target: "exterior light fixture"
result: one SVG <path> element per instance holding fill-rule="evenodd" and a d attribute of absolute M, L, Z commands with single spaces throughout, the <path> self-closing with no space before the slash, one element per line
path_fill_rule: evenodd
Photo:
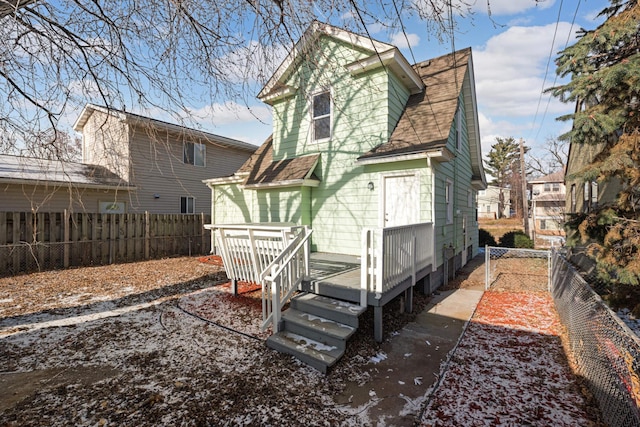
<path fill-rule="evenodd" d="M 375 190 L 374 189 L 374 184 L 371 180 L 369 183 L 368 181 L 367 188 L 371 191 Z"/>

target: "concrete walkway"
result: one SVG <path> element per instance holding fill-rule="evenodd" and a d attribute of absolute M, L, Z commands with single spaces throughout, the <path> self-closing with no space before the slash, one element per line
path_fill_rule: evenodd
<path fill-rule="evenodd" d="M 483 294 L 483 284 L 475 282 L 461 288 L 437 292 L 426 308 L 417 317 L 414 322 L 408 324 L 394 336 L 382 344 L 377 358 L 368 365 L 370 380 L 364 384 L 349 384 L 343 394 L 335 397 L 335 403 L 359 418 L 362 425 L 391 426 L 410 426 L 414 425 L 422 407 L 439 377 L 442 363 L 446 361 L 449 353 L 455 346 L 459 339 L 466 323 L 471 317 Z M 471 278 L 476 270 L 483 270 L 483 264 L 476 262 L 466 270 Z"/>

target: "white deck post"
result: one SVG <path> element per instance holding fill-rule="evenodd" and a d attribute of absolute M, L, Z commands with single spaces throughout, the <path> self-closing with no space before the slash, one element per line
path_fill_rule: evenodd
<path fill-rule="evenodd" d="M 370 246 L 370 239 L 371 231 L 367 229 L 362 229 L 361 248 L 361 282 L 360 305 L 362 307 L 367 307 L 367 294 L 369 286 L 369 269 L 371 268 L 370 257 L 372 253 Z"/>

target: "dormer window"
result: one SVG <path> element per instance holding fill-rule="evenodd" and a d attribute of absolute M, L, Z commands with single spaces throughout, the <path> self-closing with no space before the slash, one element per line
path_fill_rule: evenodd
<path fill-rule="evenodd" d="M 331 100 L 330 91 L 323 91 L 312 96 L 312 112 L 313 134 L 313 140 L 318 141 L 328 139 L 331 137 Z"/>

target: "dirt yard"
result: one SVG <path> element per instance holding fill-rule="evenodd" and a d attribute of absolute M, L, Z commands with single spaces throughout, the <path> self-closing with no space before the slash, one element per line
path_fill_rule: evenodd
<path fill-rule="evenodd" d="M 344 390 L 347 383 L 356 382 L 365 388 L 380 347 L 372 338 L 372 309 L 361 317 L 361 327 L 349 343 L 346 354 L 326 376 L 266 347 L 263 339 L 270 333 L 259 329 L 261 318 L 260 289 L 241 286 L 239 298 L 233 296 L 219 265 L 194 258 L 177 258 L 128 264 L 41 273 L 0 279 L 0 426 L 134 425 L 139 426 L 176 425 L 192 426 L 207 425 L 339 425 L 350 426 L 371 425 L 367 406 L 356 412 L 349 406 L 336 404 L 333 398 Z M 385 340 L 392 343 L 397 332 L 415 318 L 415 314 L 401 313 L 399 300 L 384 310 Z M 451 289 L 482 286 L 484 270 L 481 257 L 474 260 L 449 285 Z M 538 376 L 533 381 L 548 400 L 535 400 L 549 415 L 557 414 L 551 390 L 539 378 L 541 367 L 529 359 L 526 369 L 515 368 L 523 379 L 529 371 Z M 462 340 L 459 348 L 471 354 L 516 343 L 502 324 L 502 334 L 494 343 L 488 333 L 479 344 Z M 567 426 L 589 419 L 579 395 L 569 383 L 577 412 L 563 412 Z M 518 393 L 514 392 L 497 411 L 517 412 L 512 416 L 500 413 L 505 422 L 523 418 L 519 412 Z M 414 313 L 419 313 L 427 304 L 430 297 L 414 294 Z M 419 384 L 407 384 L 402 387 L 422 387 L 425 402 L 433 389 L 430 381 Z M 474 373 L 478 382 L 488 384 L 493 374 Z M 433 415 L 432 408 L 422 413 L 422 424 L 429 425 Z M 445 409 L 436 394 L 430 401 L 439 405 L 435 412 L 441 426 L 439 412 Z M 556 341 L 552 339 L 529 345 L 547 347 Z M 566 369 L 561 350 L 553 358 Z M 528 312 L 530 307 L 510 307 L 512 311 Z"/>

